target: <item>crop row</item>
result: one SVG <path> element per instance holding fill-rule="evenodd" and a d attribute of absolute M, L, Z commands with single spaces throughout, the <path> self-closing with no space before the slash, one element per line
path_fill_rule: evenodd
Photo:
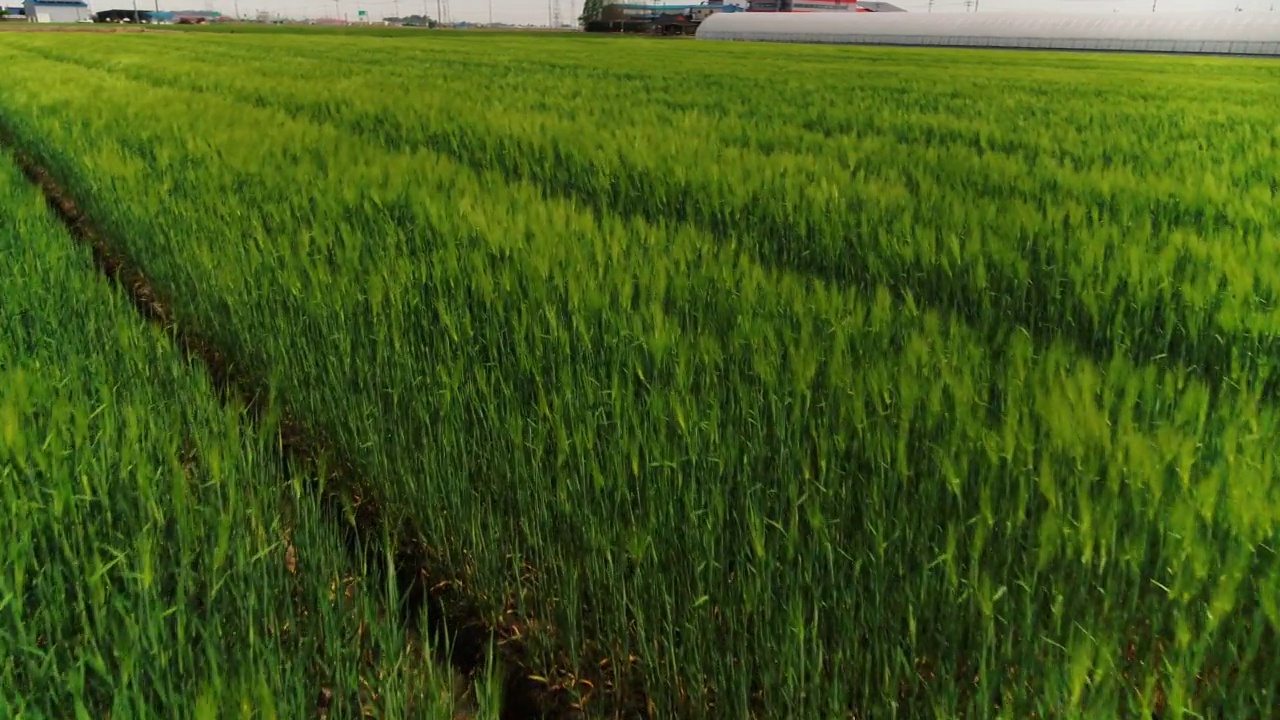
<path fill-rule="evenodd" d="M 219 404 L 207 375 L 185 362 L 164 332 L 146 325 L 94 269 L 88 249 L 76 245 L 5 156 L 0 164 L 0 511 L 0 657 L 0 716 L 40 718 L 97 717 L 163 718 L 310 717 L 321 711 L 352 717 L 361 711 L 451 719 L 455 709 L 451 677 L 414 651 L 398 624 L 381 622 L 388 602 L 387 589 L 372 585 L 351 561 L 312 497 L 307 477 L 286 473 L 273 458 L 272 435 L 247 423 L 242 408 Z"/>
<path fill-rule="evenodd" d="M 1217 94 L 1232 107 L 1202 101 L 1206 86 L 1142 72 L 1102 77 L 1061 69 L 1040 72 L 1038 93 L 988 68 L 985 83 L 958 87 L 949 74 L 903 82 L 885 67 L 876 78 L 801 83 L 798 91 L 748 87 L 737 73 L 712 74 L 706 99 L 672 100 L 653 83 L 607 72 L 569 72 L 520 62 L 520 72 L 430 54 L 426 63 L 353 62 L 338 74 L 321 50 L 292 46 L 284 59 L 255 46 L 207 42 L 192 47 L 175 39 L 157 44 L 190 61 L 159 66 L 131 53 L 111 58 L 111 66 L 148 82 L 217 92 L 344 128 L 395 151 L 425 147 L 606 212 L 691 223 L 770 266 L 793 269 L 864 291 L 879 286 L 970 318 L 1000 317 L 1042 339 L 1065 338 L 1096 358 L 1121 349 L 1139 362 L 1169 359 L 1182 363 L 1212 384 L 1239 371 L 1275 392 L 1280 258 L 1271 239 L 1280 221 L 1277 127 L 1262 110 L 1265 73 L 1222 70 Z M 94 65 L 104 60 L 96 49 L 57 49 L 52 55 Z M 777 114 L 814 105 L 812 91 L 823 97 L 821 118 L 787 118 Z M 639 56 L 632 71 L 656 77 L 663 58 Z M 239 63 L 244 73 L 213 73 L 218 61 Z M 431 93 L 402 93 L 402 89 L 432 82 Z M 992 78 L 1013 84 L 993 98 Z M 551 103 L 545 88 L 550 82 L 558 89 Z"/>
<path fill-rule="evenodd" d="M 1212 387 L 1179 362 L 1136 362 L 1118 340 L 1087 355 L 1051 333 L 1029 337 L 989 304 L 963 313 L 919 304 L 890 277 L 853 284 L 767 262 L 746 235 L 730 243 L 701 224 L 581 207 L 535 183 L 425 149 L 355 143 L 347 125 L 226 97 L 30 57 L 71 52 L 54 41 L 24 38 L 0 52 L 36 70 L 0 89 L 0 117 L 178 303 L 174 310 L 215 337 L 336 440 L 494 615 L 516 615 L 546 659 L 564 652 L 577 667 L 638 664 L 660 715 L 742 717 L 762 706 L 801 717 L 906 713 L 1108 713 L 1156 705 L 1248 715 L 1276 690 L 1272 663 L 1280 566 L 1274 556 L 1277 410 L 1261 400 L 1257 366 L 1243 367 Z M 112 62 L 168 46 L 91 41 Z M 179 77 L 196 77 L 203 66 L 176 53 L 164 63 Z M 1216 671 L 1252 680 L 1229 684 L 1201 682 Z M 523 47 L 529 62 L 560 41 L 545 41 Z M 713 177 L 720 167 L 694 168 L 684 177 Z M 768 212 L 784 213 L 785 199 L 768 198 Z M 258 44 L 264 62 L 288 58 Z M 298 80 L 274 86 L 285 97 Z"/>

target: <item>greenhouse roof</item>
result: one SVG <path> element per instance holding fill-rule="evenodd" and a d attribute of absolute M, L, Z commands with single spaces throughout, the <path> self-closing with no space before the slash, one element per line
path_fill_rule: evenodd
<path fill-rule="evenodd" d="M 1264 55 L 1280 55 L 1280 17 L 1272 13 L 1233 13 L 1229 14 L 1177 13 L 1124 14 L 994 13 L 803 13 L 754 13 L 711 16 L 698 29 L 698 39 L 861 44 L 935 45 L 986 47 L 1178 52 Z"/>

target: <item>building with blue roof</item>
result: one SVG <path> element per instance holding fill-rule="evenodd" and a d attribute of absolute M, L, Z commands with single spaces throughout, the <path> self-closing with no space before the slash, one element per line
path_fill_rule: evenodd
<path fill-rule="evenodd" d="M 93 18 L 87 3 L 81 0 L 26 0 L 23 7 L 23 12 L 28 22 L 41 23 L 69 23 L 92 22 Z"/>

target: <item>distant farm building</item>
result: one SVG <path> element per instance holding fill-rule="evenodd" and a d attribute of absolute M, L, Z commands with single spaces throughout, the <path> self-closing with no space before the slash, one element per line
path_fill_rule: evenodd
<path fill-rule="evenodd" d="M 87 3 L 80 0 L 26 0 L 23 7 L 23 14 L 28 22 L 37 23 L 69 23 L 92 22 L 92 16 Z"/>
<path fill-rule="evenodd" d="M 618 3 L 606 5 L 601 9 L 599 18 L 587 22 L 584 29 L 591 32 L 624 32 L 655 33 L 672 35 L 693 34 L 700 22 L 715 13 L 726 12 L 730 13 L 743 11 L 742 7 L 714 1 L 700 4 L 661 5 Z"/>
<path fill-rule="evenodd" d="M 222 13 L 216 11 L 202 10 L 179 10 L 169 13 L 171 22 L 178 24 L 202 24 L 219 21 L 224 19 Z"/>
<path fill-rule="evenodd" d="M 173 24 L 192 25 L 190 24 L 203 24 L 221 18 L 221 14 L 214 11 L 158 11 L 160 12 L 129 9 L 113 9 L 100 12 L 95 15 L 96 22 L 103 23 Z"/>
<path fill-rule="evenodd" d="M 905 12 L 902 8 L 887 2 L 851 0 L 750 0 L 745 8 L 739 5 L 725 3 L 721 0 L 710 0 L 706 3 L 694 5 L 658 5 L 617 3 L 603 6 L 598 17 L 586 23 L 585 30 L 600 32 L 635 32 L 674 35 L 694 34 L 701 23 L 712 15 L 743 12 L 762 13 L 860 12 L 864 13 L 887 12 Z"/>
<path fill-rule="evenodd" d="M 97 12 L 94 16 L 95 23 L 129 23 L 150 24 L 158 21 L 153 12 L 128 9 L 114 9 Z"/>

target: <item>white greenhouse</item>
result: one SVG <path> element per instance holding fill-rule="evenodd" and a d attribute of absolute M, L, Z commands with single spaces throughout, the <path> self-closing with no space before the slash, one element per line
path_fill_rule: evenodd
<path fill-rule="evenodd" d="M 1012 48 L 1280 56 L 1280 13 L 1228 13 L 1074 14 L 993 12 L 987 13 L 727 13 L 712 15 L 697 30 L 697 39 L 813 43 Z"/>

